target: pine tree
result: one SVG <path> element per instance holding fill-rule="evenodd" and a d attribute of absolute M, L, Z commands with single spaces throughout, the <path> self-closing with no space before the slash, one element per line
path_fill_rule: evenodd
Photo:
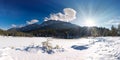
<path fill-rule="evenodd" d="M 118 34 L 120 37 L 120 23 L 118 26 Z"/>
<path fill-rule="evenodd" d="M 117 30 L 112 24 L 111 31 L 111 36 L 117 36 Z"/>

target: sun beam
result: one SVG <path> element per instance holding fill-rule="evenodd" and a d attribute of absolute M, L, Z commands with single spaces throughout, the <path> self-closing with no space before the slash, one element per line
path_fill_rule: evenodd
<path fill-rule="evenodd" d="M 85 22 L 85 26 L 92 27 L 92 26 L 96 26 L 95 20 L 92 18 L 89 18 L 85 19 L 85 20 L 84 24 Z"/>

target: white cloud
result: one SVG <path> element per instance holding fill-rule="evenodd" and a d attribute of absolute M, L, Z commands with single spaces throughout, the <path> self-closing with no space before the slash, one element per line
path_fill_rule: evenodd
<path fill-rule="evenodd" d="M 39 20 L 35 19 L 34 19 L 30 21 L 26 21 L 27 24 L 30 25 L 28 24 L 33 24 L 39 22 Z M 25 24 L 15 25 L 17 24 L 15 24 L 10 25 L 14 28 L 17 28 L 15 27 L 20 28 L 25 26 Z"/>
<path fill-rule="evenodd" d="M 115 18 L 111 20 L 110 20 L 107 22 L 105 23 L 108 25 L 116 25 L 120 24 L 120 18 Z"/>
<path fill-rule="evenodd" d="M 34 19 L 30 21 L 26 21 L 27 24 L 33 24 L 39 22 L 39 20 L 35 19 Z"/>
<path fill-rule="evenodd" d="M 14 24 L 10 25 L 13 27 L 17 27 L 18 26 Z"/>
<path fill-rule="evenodd" d="M 108 24 L 116 25 L 120 24 L 120 20 L 112 20 L 108 21 Z"/>
<path fill-rule="evenodd" d="M 43 21 L 53 20 L 57 20 L 62 21 L 69 22 L 75 19 L 76 19 L 76 11 L 74 9 L 70 8 L 65 8 L 64 10 L 63 8 L 63 13 L 60 12 L 55 14 L 50 14 L 50 17 L 45 17 L 45 20 Z"/>

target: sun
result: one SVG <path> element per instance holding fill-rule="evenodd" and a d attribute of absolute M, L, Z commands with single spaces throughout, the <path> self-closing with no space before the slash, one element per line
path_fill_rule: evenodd
<path fill-rule="evenodd" d="M 89 18 L 85 19 L 85 20 L 84 24 L 85 22 L 85 26 L 92 27 L 92 26 L 96 26 L 95 20 L 92 18 Z"/>

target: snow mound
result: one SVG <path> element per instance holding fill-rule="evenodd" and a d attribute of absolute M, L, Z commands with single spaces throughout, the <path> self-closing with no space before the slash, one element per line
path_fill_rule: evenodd
<path fill-rule="evenodd" d="M 98 38 L 94 39 L 97 40 L 93 42 L 95 43 L 91 45 L 90 49 L 87 50 L 91 52 L 91 54 L 88 54 L 88 59 L 91 60 L 120 60 L 120 39 L 114 39 L 111 37 L 110 39 L 103 37 L 105 38 Z"/>
<path fill-rule="evenodd" d="M 7 52 L 11 49 L 9 48 L 3 48 L 5 49 L 0 49 L 0 60 L 13 60 L 11 56 L 10 57 L 10 52 Z"/>

